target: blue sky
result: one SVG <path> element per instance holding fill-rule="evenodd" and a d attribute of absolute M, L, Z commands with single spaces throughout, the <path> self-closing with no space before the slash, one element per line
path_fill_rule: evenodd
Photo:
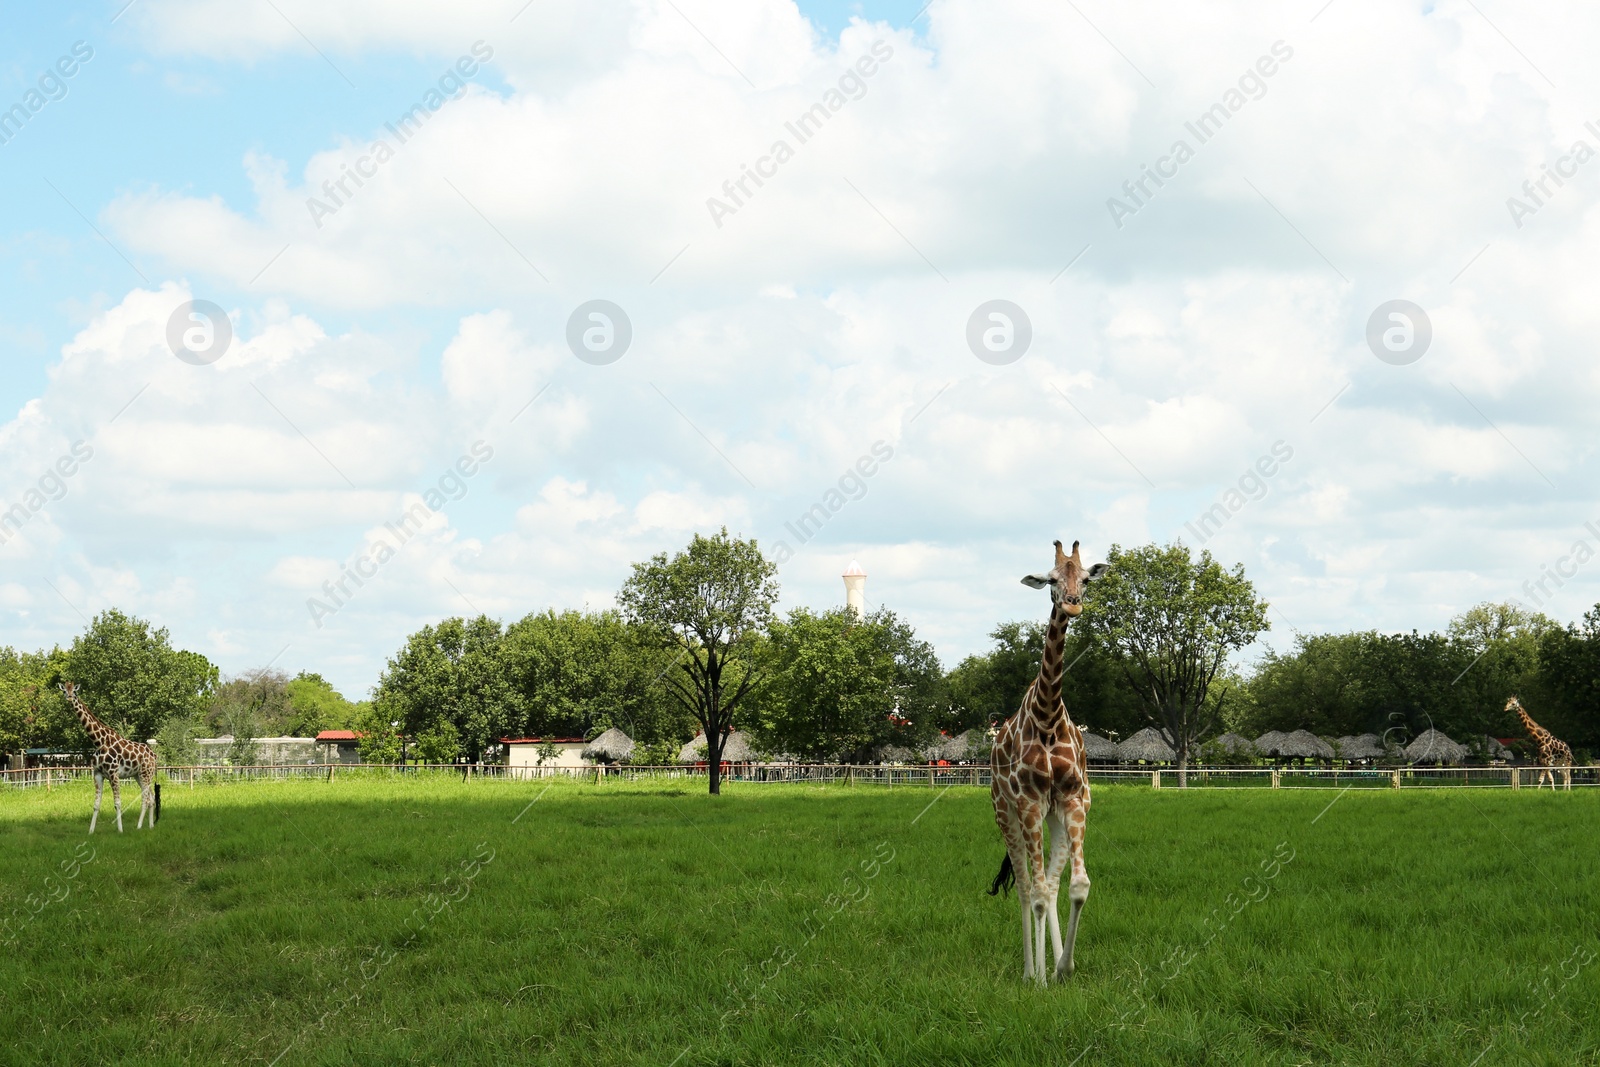
<path fill-rule="evenodd" d="M 868 596 L 901 610 L 952 661 L 983 646 L 995 622 L 1044 610 L 1015 578 L 1044 565 L 1052 538 L 1082 538 L 1086 549 L 1197 536 L 1227 564 L 1242 563 L 1275 608 L 1268 648 L 1303 630 L 1437 628 L 1472 602 L 1518 597 L 1572 620 L 1600 596 L 1575 547 L 1593 518 L 1592 221 L 1600 167 L 1576 149 L 1600 94 L 1569 25 L 1589 13 L 1305 3 L 1175 13 L 1147 5 L 670 3 L 247 3 L 139 0 L 11 12 L 0 72 L 0 108 L 16 103 L 80 40 L 95 53 L 0 151 L 0 351 L 0 511 L 18 502 L 79 439 L 95 453 L 0 551 L 0 642 L 29 647 L 69 642 L 88 614 L 115 605 L 156 620 L 231 673 L 264 663 L 321 670 L 352 695 L 366 690 L 407 632 L 446 614 L 608 605 L 630 562 L 722 525 L 787 548 L 785 604 L 833 604 L 852 557 L 869 570 Z M 330 619 L 306 606 L 479 440 L 495 452 L 428 527 Z M 494 53 L 320 228 L 307 206 L 478 42 Z M 214 366 L 179 362 L 163 339 L 171 313 L 192 297 L 226 309 L 235 340 Z M 625 308 L 635 340 L 615 364 L 592 366 L 568 349 L 567 319 L 596 298 Z M 984 363 L 969 345 L 969 322 L 995 299 L 1025 309 L 1033 342 L 1016 360 Z M 1368 322 L 1395 299 L 1423 309 L 1433 341 L 1417 360 L 1380 361 Z M 827 522 L 803 545 L 790 527 L 819 503 Z M 802 144 L 789 129 L 819 103 L 827 124 Z M 879 443 L 893 455 L 860 480 L 848 474 Z M 767 181 L 729 194 L 747 167 L 771 167 Z M 1222 117 L 1203 139 L 1192 125 L 1216 107 Z"/>

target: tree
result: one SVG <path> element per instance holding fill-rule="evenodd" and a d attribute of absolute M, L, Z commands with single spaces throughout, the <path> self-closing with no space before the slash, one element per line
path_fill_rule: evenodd
<path fill-rule="evenodd" d="M 486 748 L 502 737 L 514 719 L 514 695 L 508 682 L 502 652 L 501 623 L 482 615 L 469 621 L 454 616 L 411 635 L 383 672 L 374 696 L 374 712 L 367 718 L 387 731 L 389 722 L 399 720 L 401 733 L 409 737 L 443 737 L 439 723 L 449 723 L 460 744 L 474 760 L 480 760 Z M 374 752 L 383 742 L 376 735 L 369 744 Z"/>
<path fill-rule="evenodd" d="M 1219 724 L 1225 705 L 1221 691 L 1212 699 L 1211 685 L 1227 665 L 1228 656 L 1253 642 L 1269 625 L 1266 603 L 1258 600 L 1240 565 L 1227 572 L 1204 549 L 1196 562 L 1185 545 L 1177 543 L 1168 546 L 1146 545 L 1126 551 L 1114 544 L 1107 558 L 1109 569 L 1089 590 L 1082 617 L 1097 640 L 1111 652 L 1129 684 L 1141 699 L 1148 719 L 1158 728 L 1177 755 L 1180 787 L 1185 786 L 1189 754 L 1196 742 Z"/>
<path fill-rule="evenodd" d="M 819 614 L 797 607 L 783 622 L 774 622 L 764 657 L 770 670 L 753 731 L 766 748 L 812 759 L 858 761 L 885 744 L 914 747 L 938 734 L 940 716 L 949 710 L 943 673 L 931 645 L 918 639 L 911 627 L 885 608 L 860 619 L 851 608 L 837 608 Z"/>
<path fill-rule="evenodd" d="M 289 736 L 313 737 L 321 731 L 335 729 L 352 729 L 363 704 L 350 702 L 319 674 L 302 671 L 285 685 L 291 711 L 286 729 Z"/>
<path fill-rule="evenodd" d="M 77 720 L 54 685 L 65 661 L 65 654 L 58 648 L 50 652 L 20 653 L 9 647 L 0 648 L 0 756 L 20 755 L 26 748 L 51 742 L 62 743 L 70 727 L 76 728 Z"/>
<path fill-rule="evenodd" d="M 595 736 L 614 725 L 639 743 L 670 740 L 680 745 L 692 736 L 694 721 L 672 696 L 663 677 L 673 665 L 673 656 L 641 629 L 628 624 L 618 612 L 546 611 L 529 615 L 506 628 L 502 656 L 509 685 L 516 695 L 518 714 L 515 728 L 527 736 Z"/>
<path fill-rule="evenodd" d="M 750 695 L 762 677 L 756 650 L 770 622 L 778 593 L 776 566 L 764 558 L 755 542 L 730 537 L 725 527 L 714 537 L 695 535 L 686 550 L 669 558 L 664 552 L 636 565 L 617 597 L 626 618 L 678 656 L 677 669 L 666 672 L 670 691 L 705 731 L 711 795 L 720 794 L 720 764 L 723 747 L 741 703 Z"/>
<path fill-rule="evenodd" d="M 95 616 L 86 632 L 75 639 L 63 665 L 61 678 L 77 683 L 83 690 L 85 702 L 93 714 L 128 738 L 149 739 L 166 719 L 175 715 L 199 717 L 218 682 L 218 670 L 201 654 L 171 648 L 168 631 L 111 608 Z M 87 744 L 87 736 L 80 729 L 73 731 L 80 744 Z"/>

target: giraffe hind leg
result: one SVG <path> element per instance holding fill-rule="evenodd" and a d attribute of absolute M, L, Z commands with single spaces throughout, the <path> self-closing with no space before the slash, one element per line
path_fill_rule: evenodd
<path fill-rule="evenodd" d="M 95 785 L 95 796 L 92 811 L 91 822 L 89 831 L 90 835 L 95 831 L 98 815 L 101 806 L 104 783 L 104 777 L 98 768 L 93 774 Z"/>
<path fill-rule="evenodd" d="M 123 833 L 122 816 L 122 808 L 120 798 L 120 787 L 118 775 L 113 771 L 109 776 L 112 789 L 117 828 L 119 833 Z"/>

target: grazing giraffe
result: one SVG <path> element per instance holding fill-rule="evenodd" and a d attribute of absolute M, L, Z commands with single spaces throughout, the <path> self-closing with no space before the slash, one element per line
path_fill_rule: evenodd
<path fill-rule="evenodd" d="M 1556 790 L 1554 768 L 1560 768 L 1566 789 L 1571 790 L 1571 769 L 1573 757 L 1570 747 L 1532 720 L 1516 696 L 1512 696 L 1504 708 L 1508 711 L 1515 710 L 1523 726 L 1538 747 L 1537 761 L 1542 770 L 1535 788 L 1541 788 L 1547 778 L 1550 782 L 1552 790 Z"/>
<path fill-rule="evenodd" d="M 137 778 L 140 786 L 141 810 L 137 829 L 143 829 L 147 806 L 150 811 L 150 826 L 154 827 L 160 809 L 154 784 L 157 763 L 153 752 L 147 745 L 124 738 L 93 715 L 77 695 L 77 685 L 67 682 L 60 686 L 96 746 L 94 762 L 95 797 L 89 833 L 94 832 L 101 804 L 105 779 L 109 778 L 112 787 L 118 832 L 123 832 L 119 781 L 121 777 Z"/>
<path fill-rule="evenodd" d="M 1049 585 L 1052 603 L 1039 674 L 1024 696 L 1020 709 L 1000 727 L 992 748 L 992 801 L 1007 853 L 989 891 L 992 896 L 1013 882 L 1017 888 L 1023 928 L 1024 979 L 1046 984 L 1046 923 L 1054 946 L 1056 979 L 1073 974 L 1073 950 L 1080 914 L 1091 888 L 1083 857 L 1084 834 L 1090 797 L 1083 732 L 1070 721 L 1061 696 L 1064 639 L 1069 619 L 1080 614 L 1083 586 L 1106 571 L 1105 563 L 1084 570 L 1076 541 L 1069 556 L 1055 541 L 1055 566 L 1048 574 L 1026 576 L 1022 582 L 1036 589 Z M 1064 944 L 1057 907 L 1061 876 L 1070 858 L 1072 868 L 1068 891 L 1071 910 Z M 1048 822 L 1051 834 L 1048 870 L 1045 865 L 1043 829 Z"/>

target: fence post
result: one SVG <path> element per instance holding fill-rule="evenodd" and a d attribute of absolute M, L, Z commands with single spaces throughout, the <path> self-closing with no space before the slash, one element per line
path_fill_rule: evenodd
<path fill-rule="evenodd" d="M 1151 770 L 1151 783 L 1153 791 L 1161 789 L 1161 773 L 1159 769 Z"/>
<path fill-rule="evenodd" d="M 1393 788 L 1397 790 L 1401 788 L 1401 773 L 1399 768 L 1395 768 L 1392 773 Z"/>
<path fill-rule="evenodd" d="M 1520 789 L 1520 769 L 1514 766 L 1509 768 L 1510 774 L 1510 783 L 1512 790 Z"/>
<path fill-rule="evenodd" d="M 1278 768 L 1273 768 L 1270 773 L 1271 788 L 1276 789 L 1280 788 L 1280 772 Z"/>
<path fill-rule="evenodd" d="M 930 765 L 928 773 L 930 788 L 935 787 L 935 771 L 932 765 Z"/>

